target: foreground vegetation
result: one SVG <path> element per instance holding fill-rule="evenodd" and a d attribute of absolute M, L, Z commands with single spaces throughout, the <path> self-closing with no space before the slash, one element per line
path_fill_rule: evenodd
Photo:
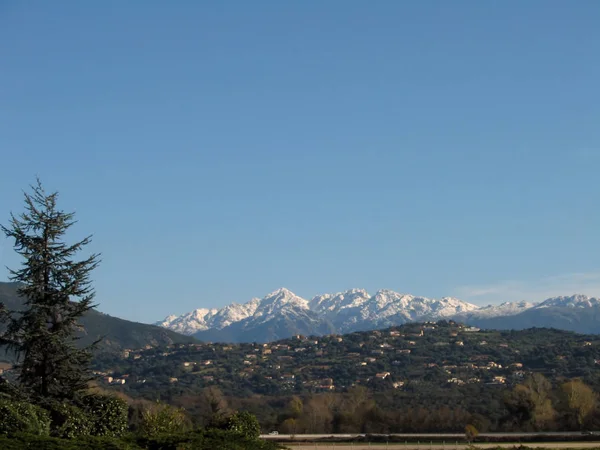
<path fill-rule="evenodd" d="M 35 448 L 39 450 L 128 450 L 146 449 L 151 450 L 243 450 L 272 450 L 280 448 L 277 444 L 254 439 L 249 439 L 242 437 L 234 436 L 229 433 L 210 431 L 200 431 L 196 432 L 173 434 L 153 438 L 130 436 L 116 438 L 96 437 L 92 436 L 67 439 L 63 439 L 44 436 L 21 434 L 8 437 L 0 437 L 0 447 L 4 450 L 20 450 L 24 448 Z"/>

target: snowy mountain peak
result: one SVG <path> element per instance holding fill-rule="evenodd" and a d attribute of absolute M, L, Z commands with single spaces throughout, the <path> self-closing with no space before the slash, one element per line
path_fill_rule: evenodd
<path fill-rule="evenodd" d="M 321 313 L 326 312 L 338 312 L 343 309 L 357 307 L 361 305 L 371 297 L 365 289 L 352 289 L 346 291 L 333 294 L 324 294 L 316 296 L 309 302 L 309 308 L 314 311 Z"/>
<path fill-rule="evenodd" d="M 371 304 L 375 304 L 380 307 L 383 307 L 391 303 L 394 303 L 398 305 L 407 306 L 416 299 L 419 300 L 418 298 L 411 295 L 407 295 L 398 293 L 394 291 L 386 289 L 382 289 L 377 291 L 371 299 L 369 303 Z"/>
<path fill-rule="evenodd" d="M 167 326 L 165 325 L 169 324 L 179 317 L 175 315 L 170 315 L 161 321 L 156 324 L 166 324 L 161 326 Z"/>
<path fill-rule="evenodd" d="M 372 297 L 365 289 L 350 289 L 339 293 L 317 295 L 309 301 L 295 294 L 287 288 L 280 288 L 259 299 L 255 298 L 244 304 L 233 303 L 221 309 L 198 309 L 178 317 L 170 316 L 158 324 L 186 334 L 190 334 L 213 328 L 219 330 L 238 322 L 244 321 L 244 325 L 263 323 L 276 317 L 284 317 L 290 320 L 311 317 L 321 317 L 336 325 L 340 332 L 386 322 L 387 320 L 396 321 L 417 320 L 421 318 L 431 319 L 447 317 L 478 309 L 476 306 L 448 296 L 438 300 L 399 293 L 388 289 L 380 289 Z"/>
<path fill-rule="evenodd" d="M 599 298 L 589 297 L 585 295 L 577 294 L 570 296 L 560 296 L 548 299 L 536 306 L 536 308 L 560 307 L 573 308 L 590 308 L 596 306 L 600 306 L 600 302 Z"/>
<path fill-rule="evenodd" d="M 444 297 L 438 301 L 434 301 L 432 308 L 434 312 L 437 317 L 448 317 L 454 315 L 458 313 L 464 313 L 476 310 L 480 308 L 478 306 L 461 300 L 453 297 Z"/>
<path fill-rule="evenodd" d="M 365 310 L 366 314 L 373 320 L 389 317 L 396 317 L 406 320 L 417 320 L 421 318 L 434 319 L 448 317 L 464 312 L 474 310 L 479 307 L 451 297 L 445 297 L 439 300 L 405 294 L 401 294 L 390 290 L 379 290 L 367 304 Z"/>
<path fill-rule="evenodd" d="M 497 305 L 488 305 L 483 308 L 495 308 L 499 309 L 508 308 L 516 308 L 514 307 L 523 308 L 529 308 L 538 304 L 539 303 L 534 303 L 525 301 L 523 300 L 524 301 L 514 302 L 504 302 Z"/>
<path fill-rule="evenodd" d="M 518 302 L 506 302 L 496 305 L 489 305 L 481 307 L 476 307 L 474 304 L 475 308 L 463 312 L 457 317 L 459 320 L 465 317 L 476 318 L 490 318 L 504 316 L 513 316 L 518 314 L 537 305 L 538 304 L 522 301 Z"/>
<path fill-rule="evenodd" d="M 539 304 L 526 302 L 508 302 L 480 307 L 453 297 L 434 299 L 399 293 L 388 289 L 378 290 L 372 297 L 365 289 L 350 289 L 342 292 L 317 295 L 309 301 L 284 288 L 280 288 L 260 299 L 254 298 L 243 304 L 232 303 L 220 309 L 201 308 L 179 316 L 169 316 L 157 324 L 185 334 L 193 334 L 204 331 L 219 330 L 232 326 L 239 331 L 259 330 L 262 324 L 269 323 L 268 329 L 280 336 L 297 333 L 300 329 L 318 334 L 333 332 L 343 333 L 401 324 L 410 321 L 420 321 L 450 319 L 466 322 L 516 316 L 527 311 L 535 311 L 541 308 L 563 308 L 578 309 L 600 307 L 600 300 L 583 295 L 563 296 L 548 299 Z"/>
<path fill-rule="evenodd" d="M 211 328 L 211 324 L 209 322 L 210 317 L 217 313 L 219 309 L 212 309 L 200 308 L 180 316 L 170 315 L 162 321 L 155 324 L 162 326 L 183 334 L 192 334 L 197 331 Z"/>
<path fill-rule="evenodd" d="M 280 307 L 286 305 L 292 305 L 302 307 L 308 310 L 308 301 L 298 296 L 289 290 L 285 288 L 281 288 L 264 297 L 260 302 L 259 308 L 270 306 L 276 306 Z"/>
<path fill-rule="evenodd" d="M 399 293 L 392 290 L 386 289 L 381 289 L 377 291 L 373 297 L 390 299 L 393 298 L 416 298 L 413 296 Z"/>
<path fill-rule="evenodd" d="M 277 297 L 293 297 L 296 295 L 288 289 L 284 287 L 282 287 L 266 295 L 264 298 Z"/>

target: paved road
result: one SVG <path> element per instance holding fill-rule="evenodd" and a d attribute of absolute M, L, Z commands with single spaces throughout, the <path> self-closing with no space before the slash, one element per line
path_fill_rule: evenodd
<path fill-rule="evenodd" d="M 519 446 L 514 443 L 494 443 L 476 444 L 472 447 L 469 447 L 465 444 L 453 445 L 432 444 L 423 444 L 419 445 L 415 444 L 370 444 L 356 443 L 352 444 L 348 443 L 321 443 L 286 443 L 282 444 L 293 450 L 385 450 L 451 450 L 480 449 L 505 448 L 510 449 Z M 594 442 L 549 442 L 547 443 L 529 443 L 523 444 L 529 448 L 560 449 L 585 449 L 600 448 L 600 443 Z"/>
<path fill-rule="evenodd" d="M 306 441 L 316 441 L 330 438 L 341 439 L 352 439 L 365 435 L 355 434 L 299 434 L 295 435 L 283 434 L 273 435 L 267 434 L 260 437 L 264 439 L 287 441 L 287 440 Z M 480 433 L 479 437 L 511 438 L 517 441 L 524 438 L 538 437 L 538 438 L 558 436 L 573 437 L 583 436 L 581 432 L 548 432 L 544 433 Z M 426 433 L 416 434 L 411 434 L 371 435 L 374 436 L 394 436 L 392 437 L 408 440 L 444 440 L 464 440 L 466 434 L 462 433 Z M 600 432 L 594 432 L 598 437 L 600 441 Z"/>

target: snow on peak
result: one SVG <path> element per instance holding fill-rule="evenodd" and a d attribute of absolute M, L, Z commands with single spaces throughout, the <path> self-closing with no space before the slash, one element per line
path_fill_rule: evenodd
<path fill-rule="evenodd" d="M 457 314 L 469 312 L 477 310 L 479 307 L 476 305 L 451 297 L 444 297 L 439 300 L 434 300 L 432 303 L 432 312 L 435 317 L 449 317 Z"/>
<path fill-rule="evenodd" d="M 244 320 L 243 326 L 251 327 L 272 319 L 281 318 L 291 321 L 326 319 L 334 325 L 339 333 L 351 330 L 367 329 L 373 325 L 384 326 L 411 321 L 436 320 L 444 318 L 487 318 L 516 315 L 526 310 L 537 308 L 559 307 L 568 308 L 588 308 L 600 305 L 600 300 L 583 295 L 563 296 L 548 299 L 539 304 L 522 301 L 518 302 L 508 302 L 480 307 L 453 297 L 445 297 L 434 299 L 399 293 L 388 289 L 378 290 L 372 297 L 365 289 L 350 289 L 343 292 L 317 295 L 309 301 L 284 288 L 280 288 L 260 299 L 254 298 L 243 304 L 232 303 L 220 309 L 201 308 L 179 316 L 169 316 L 156 324 L 181 333 L 190 334 L 209 329 L 220 329 Z"/>
<path fill-rule="evenodd" d="M 351 289 L 346 291 L 333 294 L 324 294 L 315 296 L 309 303 L 310 309 L 316 312 L 323 313 L 337 313 L 344 309 L 359 307 L 371 297 L 365 289 Z"/>
<path fill-rule="evenodd" d="M 264 298 L 280 297 L 285 298 L 293 297 L 296 295 L 288 289 L 284 287 L 282 287 L 266 295 Z"/>
<path fill-rule="evenodd" d="M 162 326 L 166 326 L 171 323 L 180 316 L 173 315 L 169 315 L 162 321 L 156 323 Z"/>
<path fill-rule="evenodd" d="M 213 328 L 221 329 L 227 326 L 251 316 L 255 313 L 260 301 L 258 298 L 254 298 L 246 303 L 242 304 L 233 303 L 224 307 L 217 312 L 212 320 Z"/>
<path fill-rule="evenodd" d="M 560 296 L 547 299 L 535 307 L 538 308 L 558 307 L 575 308 L 589 308 L 597 306 L 600 306 L 600 302 L 599 298 L 589 297 L 585 295 L 577 294 L 570 296 Z"/>
<path fill-rule="evenodd" d="M 157 323 L 157 325 L 162 326 L 183 334 L 192 334 L 198 331 L 205 330 L 212 327 L 209 321 L 212 315 L 216 314 L 219 310 L 215 309 L 200 308 L 180 316 L 175 316 L 171 315 L 167 317 L 161 322 Z"/>
<path fill-rule="evenodd" d="M 259 303 L 254 314 L 256 316 L 266 316 L 270 317 L 275 314 L 284 310 L 296 308 L 307 310 L 309 309 L 309 302 L 305 299 L 302 298 L 285 288 L 281 288 L 269 294 L 259 301 Z"/>
<path fill-rule="evenodd" d="M 417 297 L 412 295 L 402 294 L 389 290 L 379 290 L 370 301 L 367 309 L 372 317 L 380 318 L 395 315 L 401 316 L 408 320 L 416 320 L 420 318 L 425 318 L 432 319 L 452 316 L 462 312 L 469 311 L 477 309 L 477 306 L 468 303 L 451 297 L 445 297 L 441 299 L 431 299 L 424 297 Z"/>
<path fill-rule="evenodd" d="M 264 322 L 279 317 L 285 317 L 289 319 L 304 318 L 308 315 L 316 313 L 334 323 L 341 332 L 360 324 L 375 322 L 395 317 L 405 320 L 432 319 L 452 316 L 476 309 L 476 306 L 448 296 L 438 300 L 404 294 L 386 289 L 379 290 L 372 297 L 365 289 L 350 289 L 339 293 L 318 295 L 308 301 L 285 288 L 279 288 L 261 299 L 255 298 L 244 304 L 233 303 L 220 309 L 198 309 L 178 317 L 170 316 L 157 324 L 185 334 L 190 334 L 211 328 L 221 329 L 231 324 L 245 320 L 255 324 Z"/>
<path fill-rule="evenodd" d="M 518 302 L 504 302 L 500 304 L 483 306 L 469 312 L 471 317 L 486 318 L 490 318 L 502 316 L 512 316 L 520 313 L 537 305 L 538 304 L 524 301 L 520 301 Z"/>

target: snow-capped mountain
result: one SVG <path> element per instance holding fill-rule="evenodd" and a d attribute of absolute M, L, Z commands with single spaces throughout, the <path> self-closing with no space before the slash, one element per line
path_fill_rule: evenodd
<path fill-rule="evenodd" d="M 255 321 L 265 322 L 277 317 L 279 315 L 293 315 L 298 313 L 298 311 L 304 311 L 309 310 L 309 302 L 293 293 L 284 287 L 269 294 L 259 301 L 256 309 L 252 315 L 252 319 Z"/>
<path fill-rule="evenodd" d="M 349 315 L 361 320 L 379 320 L 387 317 L 400 315 L 409 321 L 427 317 L 434 318 L 450 317 L 462 312 L 476 310 L 478 306 L 450 297 L 445 297 L 439 300 L 402 294 L 389 290 L 379 290 L 372 297 L 363 289 L 353 289 L 342 293 L 318 295 L 309 302 L 309 306 L 312 310 L 324 315 L 335 321 L 339 321 L 339 314 Z"/>
<path fill-rule="evenodd" d="M 191 335 L 199 331 L 210 329 L 221 329 L 233 323 L 238 322 L 254 314 L 259 304 L 260 300 L 255 298 L 244 304 L 239 304 L 233 303 L 220 309 L 209 309 L 201 308 L 179 316 L 168 316 L 162 321 L 155 324 L 183 334 Z"/>
<path fill-rule="evenodd" d="M 310 303 L 311 307 L 332 322 L 340 332 L 344 332 L 383 327 L 423 319 L 433 320 L 442 318 L 451 317 L 462 312 L 474 310 L 477 306 L 453 298 L 431 299 L 398 293 L 390 290 L 379 290 L 371 297 L 366 291 L 354 289 L 343 293 L 316 297 Z"/>
<path fill-rule="evenodd" d="M 467 317 L 472 319 L 477 318 L 507 317 L 516 315 L 539 304 L 525 301 L 521 301 L 519 302 L 506 302 L 496 305 L 489 305 L 481 307 L 478 307 L 466 313 L 459 314 L 455 316 L 456 318 Z"/>
<path fill-rule="evenodd" d="M 204 339 L 221 337 L 230 340 L 240 340 L 239 334 L 248 334 L 251 330 L 254 337 L 258 327 L 268 326 L 272 330 L 277 329 L 277 336 L 285 337 L 285 328 L 306 334 L 315 334 L 316 329 L 341 333 L 402 323 L 422 319 L 433 320 L 452 316 L 477 309 L 477 306 L 453 298 L 431 299 L 402 294 L 389 290 L 379 290 L 372 296 L 364 289 L 354 289 L 339 293 L 318 295 L 309 301 L 296 295 L 287 289 L 281 288 L 260 299 L 253 299 L 243 304 L 233 303 L 221 309 L 198 309 L 178 317 L 169 316 L 157 324 L 181 333 L 195 335 Z"/>
<path fill-rule="evenodd" d="M 552 328 L 583 333 L 595 334 L 600 333 L 600 300 L 582 295 L 573 295 L 550 298 L 538 304 L 526 307 L 516 314 L 507 314 L 484 317 L 473 316 L 464 321 L 482 328 L 505 329 L 525 329 L 535 327 Z"/>
<path fill-rule="evenodd" d="M 309 308 L 314 311 L 326 314 L 337 314 L 346 309 L 356 308 L 361 306 L 370 299 L 370 295 L 364 289 L 352 289 L 341 293 L 317 295 L 309 302 Z"/>
<path fill-rule="evenodd" d="M 413 321 L 452 319 L 478 326 L 501 329 L 519 329 L 535 326 L 545 326 L 583 332 L 600 332 L 600 300 L 582 295 L 550 298 L 540 303 L 520 302 L 508 302 L 497 305 L 478 306 L 452 297 L 433 299 L 398 293 L 390 290 L 379 290 L 373 295 L 362 289 L 352 289 L 341 293 L 317 295 L 309 301 L 282 287 L 261 299 L 255 298 L 244 304 L 233 303 L 221 309 L 198 309 L 178 317 L 169 316 L 157 324 L 181 333 L 192 335 L 204 340 L 240 342 L 264 341 L 288 337 L 295 334 L 314 335 L 329 333 L 341 333 L 387 327 Z"/>
<path fill-rule="evenodd" d="M 155 323 L 155 324 L 172 330 L 184 334 L 190 335 L 200 330 L 204 330 L 210 328 L 209 322 L 209 316 L 217 313 L 218 309 L 212 309 L 200 308 L 180 316 L 171 315 L 167 317 L 162 321 Z"/>
<path fill-rule="evenodd" d="M 195 333 L 194 336 L 202 340 L 240 342 L 262 342 L 285 338 L 297 334 L 307 335 L 314 334 L 327 334 L 335 332 L 335 327 L 324 318 L 309 308 L 309 302 L 293 293 L 287 289 L 281 288 L 269 294 L 262 299 L 252 301 L 256 306 L 253 312 L 246 317 L 221 328 L 206 329 Z"/>
<path fill-rule="evenodd" d="M 600 301 L 598 298 L 590 297 L 583 295 L 574 295 L 570 296 L 560 296 L 548 299 L 536 306 L 536 308 L 540 309 L 545 308 L 589 308 L 596 307 L 600 306 Z"/>

